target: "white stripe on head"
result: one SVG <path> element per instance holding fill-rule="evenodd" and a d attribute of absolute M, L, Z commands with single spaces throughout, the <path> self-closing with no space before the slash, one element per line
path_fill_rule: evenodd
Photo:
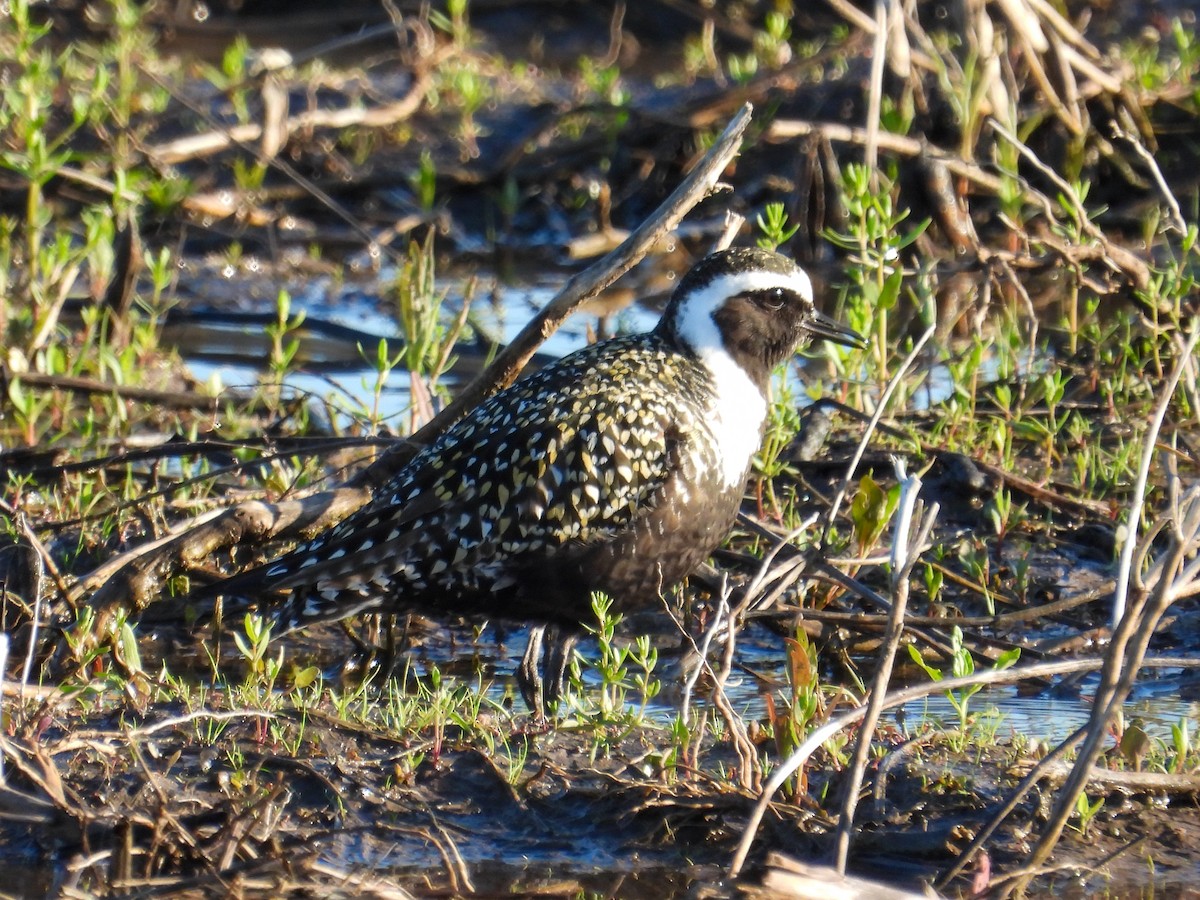
<path fill-rule="evenodd" d="M 675 312 L 675 332 L 697 355 L 712 375 L 715 395 L 711 408 L 713 434 L 719 451 L 722 480 L 727 487 L 743 487 L 753 455 L 760 445 L 762 428 L 767 414 L 767 401 L 739 363 L 729 354 L 713 316 L 731 297 L 742 293 L 783 287 L 812 301 L 812 283 L 802 270 L 796 268 L 786 275 L 759 269 L 720 275 L 684 299 Z"/>
<path fill-rule="evenodd" d="M 797 267 L 785 274 L 760 269 L 719 275 L 686 298 L 679 306 L 675 314 L 676 335 L 704 359 L 707 349 L 715 347 L 724 352 L 724 346 L 713 316 L 729 298 L 748 292 L 782 288 L 795 292 L 812 303 L 813 293 L 811 281 L 804 271 Z"/>

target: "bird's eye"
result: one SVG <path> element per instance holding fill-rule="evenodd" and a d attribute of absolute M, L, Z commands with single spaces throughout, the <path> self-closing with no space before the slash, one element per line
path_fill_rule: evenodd
<path fill-rule="evenodd" d="M 764 292 L 762 304 L 766 309 L 773 311 L 778 311 L 782 309 L 785 302 L 785 292 L 781 287 Z"/>

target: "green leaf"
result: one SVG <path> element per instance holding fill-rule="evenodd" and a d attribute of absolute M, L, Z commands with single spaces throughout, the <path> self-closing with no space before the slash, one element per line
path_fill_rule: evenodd
<path fill-rule="evenodd" d="M 321 673 L 319 667 L 315 666 L 310 666 L 295 672 L 292 680 L 294 689 L 304 689 L 315 683 Z"/>
<path fill-rule="evenodd" d="M 123 660 L 128 668 L 134 671 L 140 671 L 142 668 L 136 636 L 132 627 L 128 622 L 122 622 L 119 629 L 119 643 Z"/>
<path fill-rule="evenodd" d="M 921 236 L 931 223 L 931 218 L 926 218 L 911 229 L 902 235 L 896 249 L 902 249 L 907 247 L 914 242 Z"/>
<path fill-rule="evenodd" d="M 889 310 L 896 305 L 903 279 L 903 269 L 898 267 L 888 275 L 878 298 L 878 310 Z"/>
<path fill-rule="evenodd" d="M 940 682 L 943 677 L 942 672 L 924 661 L 919 651 L 914 644 L 908 644 L 907 649 L 911 659 L 918 666 L 935 682 Z"/>
<path fill-rule="evenodd" d="M 1018 646 L 1002 652 L 997 658 L 992 669 L 999 670 L 1008 668 L 1018 661 L 1022 652 Z"/>
<path fill-rule="evenodd" d="M 241 634 L 234 632 L 233 637 L 237 648 L 244 658 L 249 659 L 253 659 L 254 655 L 249 644 Z"/>
<path fill-rule="evenodd" d="M 864 475 L 859 484 L 859 490 L 851 504 L 850 514 L 854 529 L 854 534 L 860 551 L 865 551 L 872 547 L 879 538 L 896 507 L 899 497 L 898 486 L 886 492 L 870 475 Z"/>

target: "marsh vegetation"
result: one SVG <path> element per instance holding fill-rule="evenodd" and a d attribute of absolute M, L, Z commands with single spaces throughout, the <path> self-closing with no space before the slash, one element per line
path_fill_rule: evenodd
<path fill-rule="evenodd" d="M 1198 837 L 1200 391 L 1195 364 L 1200 52 L 1194 10 L 1042 3 L 880 4 L 878 14 L 838 1 L 804 13 L 785 3 L 403 3 L 288 12 L 181 4 L 11 0 L 0 13 L 0 557 L 3 695 L 0 883 L 19 896 L 545 893 L 625 896 L 782 890 L 796 874 L 781 854 L 960 897 L 1055 889 L 1137 896 L 1194 882 Z M 279 639 L 260 611 L 191 604 L 190 589 L 266 558 L 342 519 L 463 410 L 567 345 L 650 322 L 673 277 L 722 238 L 780 248 L 813 272 L 824 306 L 868 337 L 867 349 L 831 348 L 778 374 L 769 426 L 736 530 L 705 570 L 653 614 L 619 622 L 597 596 L 594 628 L 574 659 L 569 693 L 548 729 L 532 728 L 510 680 L 522 624 L 372 616 Z M 1065 734 L 1040 733 L 994 707 L 1015 699 L 1073 709 L 1080 724 Z"/>

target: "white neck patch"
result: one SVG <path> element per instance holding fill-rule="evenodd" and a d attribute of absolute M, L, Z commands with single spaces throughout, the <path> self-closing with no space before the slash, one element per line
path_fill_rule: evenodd
<path fill-rule="evenodd" d="M 686 299 L 677 310 L 676 333 L 696 354 L 711 373 L 714 382 L 715 396 L 710 410 L 712 417 L 711 426 L 718 450 L 722 480 L 726 487 L 742 488 L 753 456 L 760 445 L 762 428 L 767 415 L 767 399 L 727 350 L 713 316 L 731 296 L 750 291 L 784 287 L 812 300 L 811 282 L 803 271 L 796 269 L 792 274 L 786 275 L 759 270 L 719 276 L 706 286 Z"/>

